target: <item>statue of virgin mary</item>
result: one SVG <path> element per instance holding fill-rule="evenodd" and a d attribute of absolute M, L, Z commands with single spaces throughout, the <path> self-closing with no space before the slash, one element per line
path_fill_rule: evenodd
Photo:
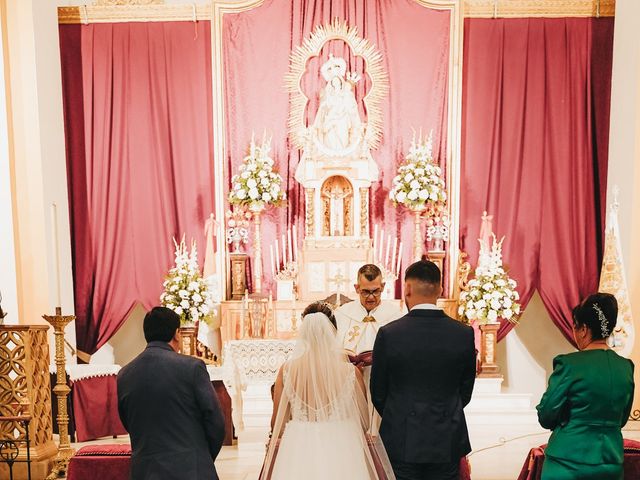
<path fill-rule="evenodd" d="M 321 66 L 321 74 L 327 83 L 320 93 L 320 100 L 319 107 L 310 131 L 315 146 L 319 152 L 326 156 L 333 157 L 347 157 L 355 153 L 363 138 L 364 125 L 360 118 L 354 92 L 352 87 L 359 79 L 356 75 L 346 74 L 346 63 L 343 58 L 330 56 L 329 60 Z"/>

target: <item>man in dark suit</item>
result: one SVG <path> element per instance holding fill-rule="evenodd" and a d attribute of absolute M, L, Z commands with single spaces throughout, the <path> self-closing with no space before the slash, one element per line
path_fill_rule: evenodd
<path fill-rule="evenodd" d="M 375 341 L 370 385 L 373 404 L 382 417 L 380 434 L 398 480 L 421 479 L 458 480 L 460 459 L 471 451 L 463 408 L 470 402 L 475 378 L 475 357 L 474 336 L 472 328 L 452 319 L 435 305 L 442 292 L 440 271 L 433 262 L 422 260 L 411 265 L 405 272 L 405 302 L 410 313 L 393 322 L 380 328 Z"/>
<path fill-rule="evenodd" d="M 147 347 L 143 352 L 119 372 L 117 381 L 119 414 L 123 424 L 130 434 L 132 448 L 131 480 L 212 480 L 218 477 L 213 463 L 221 448 L 225 434 L 224 418 L 205 366 L 201 360 L 177 353 L 179 342 L 179 316 L 166 307 L 155 307 L 145 316 L 143 326 Z"/>

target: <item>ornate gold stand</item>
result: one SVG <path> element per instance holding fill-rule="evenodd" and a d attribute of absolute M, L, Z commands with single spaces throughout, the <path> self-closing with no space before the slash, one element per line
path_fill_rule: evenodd
<path fill-rule="evenodd" d="M 422 208 L 417 208 L 412 210 L 414 215 L 414 248 L 413 261 L 415 262 L 421 260 L 423 249 L 423 240 L 421 227 L 422 223 L 422 215 L 426 209 Z"/>
<path fill-rule="evenodd" d="M 261 214 L 263 210 L 263 207 L 252 207 L 249 209 L 253 212 L 254 226 L 254 256 L 253 254 L 254 261 L 252 265 L 252 269 L 254 276 L 253 293 L 261 292 L 262 263 L 261 252 Z"/>
<path fill-rule="evenodd" d="M 66 364 L 64 346 L 65 345 L 64 330 L 67 324 L 75 319 L 74 315 L 63 316 L 61 312 L 61 307 L 56 307 L 56 314 L 53 316 L 43 314 L 43 318 L 53 326 L 55 337 L 55 352 L 57 383 L 53 390 L 57 397 L 58 407 L 58 414 L 56 419 L 58 424 L 59 438 L 59 444 L 58 453 L 54 462 L 54 466 L 51 472 L 47 477 L 47 480 L 52 480 L 66 476 L 69 461 L 75 452 L 70 443 L 70 438 L 68 432 L 69 419 L 67 409 L 67 397 L 70 391 L 69 387 L 66 380 Z"/>
<path fill-rule="evenodd" d="M 196 326 L 181 326 L 179 329 L 181 337 L 180 353 L 191 356 L 196 356 Z"/>
<path fill-rule="evenodd" d="M 496 362 L 496 356 L 497 334 L 500 325 L 496 323 L 497 324 L 487 324 L 479 326 L 481 333 L 481 353 L 480 351 L 481 361 L 480 372 L 479 377 L 492 378 L 501 377 L 500 369 Z"/>

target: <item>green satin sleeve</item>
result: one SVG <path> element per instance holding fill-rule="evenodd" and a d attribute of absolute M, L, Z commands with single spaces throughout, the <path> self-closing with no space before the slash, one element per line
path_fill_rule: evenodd
<path fill-rule="evenodd" d="M 536 408 L 538 413 L 538 419 L 541 426 L 548 429 L 553 430 L 562 423 L 567 421 L 566 415 L 567 409 L 568 392 L 572 382 L 569 365 L 564 360 L 563 356 L 560 355 L 555 358 L 553 363 L 554 369 L 549 379 L 547 389 Z"/>

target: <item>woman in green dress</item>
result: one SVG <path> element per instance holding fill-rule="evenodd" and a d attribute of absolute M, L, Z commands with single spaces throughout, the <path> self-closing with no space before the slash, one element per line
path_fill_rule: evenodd
<path fill-rule="evenodd" d="M 607 341 L 616 325 L 618 310 L 617 301 L 612 294 L 598 293 L 590 296 L 573 310 L 573 332 L 578 352 L 557 356 L 554 360 L 554 370 L 549 379 L 548 387 L 537 408 L 540 425 L 553 431 L 546 448 L 542 476 L 543 480 L 593 479 L 604 480 L 623 480 L 623 441 L 621 429 L 626 423 L 631 409 L 634 390 L 633 363 L 608 348 Z"/>

